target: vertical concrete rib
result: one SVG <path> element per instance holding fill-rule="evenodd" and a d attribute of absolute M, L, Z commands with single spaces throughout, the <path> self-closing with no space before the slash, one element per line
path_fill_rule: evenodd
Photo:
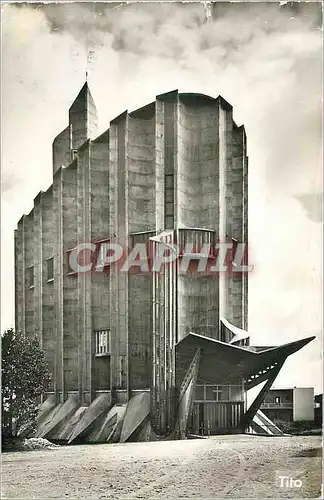
<path fill-rule="evenodd" d="M 62 193 L 62 232 L 63 240 L 62 244 L 63 260 L 63 361 L 64 383 L 64 398 L 69 391 L 75 391 L 78 386 L 78 346 L 79 342 L 78 333 L 78 317 L 75 313 L 78 307 L 78 298 L 77 275 L 72 272 L 69 267 L 69 256 L 68 251 L 76 247 L 77 243 L 77 214 L 78 210 L 77 197 L 77 159 L 62 171 L 63 176 Z"/>
<path fill-rule="evenodd" d="M 130 238 L 130 247 L 133 248 L 138 243 L 148 244 L 150 235 L 155 234 L 156 212 L 155 128 L 155 102 L 128 115 L 128 135 L 127 150 L 128 172 L 128 227 Z M 129 381 L 131 389 L 140 389 L 147 388 L 151 370 L 149 353 L 152 330 L 152 277 L 141 274 L 134 274 L 137 269 L 131 268 L 128 278 L 128 323 L 129 365 Z"/>
<path fill-rule="evenodd" d="M 35 287 L 34 294 L 34 304 L 35 326 L 35 330 L 38 336 L 41 345 L 43 348 L 43 317 L 42 313 L 43 305 L 42 307 L 43 285 L 43 240 L 42 236 L 43 232 L 43 213 L 42 192 L 40 192 L 34 201 L 34 258 Z"/>
<path fill-rule="evenodd" d="M 231 212 L 229 191 L 230 187 L 228 180 L 229 153 L 228 148 L 229 144 L 228 139 L 229 134 L 228 129 L 227 107 L 222 98 L 218 98 L 219 106 L 219 232 L 219 242 L 224 243 L 231 239 L 231 223 L 230 214 Z M 225 317 L 226 319 L 229 313 L 228 298 L 230 294 L 230 280 L 227 272 L 220 272 L 219 277 L 219 304 L 220 318 Z"/>
<path fill-rule="evenodd" d="M 232 227 L 232 231 L 231 236 L 238 242 L 244 242 L 243 230 L 244 222 L 244 164 L 245 158 L 244 135 L 244 131 L 243 127 L 238 127 L 234 126 L 233 130 L 232 149 L 233 147 L 232 163 L 230 173 L 230 180 L 232 195 L 231 209 Z M 231 292 L 229 296 L 230 306 L 230 310 L 227 319 L 236 326 L 242 328 L 244 327 L 243 294 L 243 279 L 242 272 L 235 272 L 235 267 L 233 267 L 233 273 L 231 277 Z"/>
<path fill-rule="evenodd" d="M 242 240 L 246 246 L 247 250 L 246 259 L 247 263 L 249 258 L 248 251 L 248 245 L 249 241 L 248 236 L 248 159 L 247 154 L 246 135 L 244 127 L 243 127 L 243 219 Z M 248 328 L 248 277 L 247 273 L 243 273 L 243 320 L 242 324 L 244 329 L 247 330 Z"/>
<path fill-rule="evenodd" d="M 163 100 L 157 98 L 155 105 L 155 226 L 157 234 L 164 229 L 164 219 L 165 215 L 164 210 L 164 104 Z"/>
<path fill-rule="evenodd" d="M 35 279 L 34 256 L 35 249 L 34 246 L 34 209 L 32 209 L 30 213 L 24 217 L 24 238 L 25 274 L 27 279 L 25 282 L 25 333 L 29 336 L 34 336 L 35 332 L 35 318 L 34 309 L 35 295 L 34 297 L 35 289 Z"/>
<path fill-rule="evenodd" d="M 91 197 L 90 200 L 90 212 L 91 242 L 101 241 L 110 237 L 109 220 L 110 207 L 109 188 L 109 131 L 106 131 L 94 141 L 90 142 L 90 172 L 89 177 Z M 94 331 L 101 330 L 109 330 L 110 323 L 109 306 L 111 300 L 109 286 L 110 274 L 108 270 L 107 272 L 91 272 L 91 314 L 89 320 L 92 320 L 91 333 L 93 345 L 95 340 L 94 337 Z M 89 373 L 90 379 L 88 382 L 92 389 L 92 394 L 96 390 L 110 390 L 110 356 L 98 357 L 94 356 L 92 351 L 91 362 L 91 374 Z"/>
<path fill-rule="evenodd" d="M 110 133 L 110 146 L 109 151 L 110 175 L 109 193 L 111 212 L 110 210 L 109 225 L 112 235 L 118 236 L 118 243 L 127 249 L 128 243 L 128 161 L 127 155 L 128 133 L 128 115 L 127 111 L 111 122 Z M 118 267 L 118 262 L 111 266 L 110 289 L 111 297 L 115 297 L 115 300 L 111 301 L 111 332 L 113 351 L 114 353 L 111 359 L 111 382 L 113 387 L 117 389 L 128 390 L 128 277 L 127 273 L 120 273 Z"/>
<path fill-rule="evenodd" d="M 46 192 L 42 193 L 42 239 L 41 243 L 42 247 L 42 312 L 42 334 L 43 348 L 45 352 L 51 373 L 55 372 L 55 362 L 56 338 L 54 334 L 55 330 L 55 288 L 56 284 L 55 279 L 55 275 L 53 275 L 53 279 L 49 279 L 47 265 L 48 259 L 53 259 L 54 267 L 56 258 L 55 251 L 56 251 L 55 226 L 56 221 L 55 210 L 53 210 L 53 185 Z M 52 380 L 52 385 L 51 390 L 54 391 L 54 380 Z"/>
<path fill-rule="evenodd" d="M 79 273 L 77 279 L 79 316 L 78 319 L 78 361 L 79 365 L 78 382 L 79 397 L 81 404 L 84 404 L 85 400 L 89 403 L 92 398 L 91 391 L 92 328 L 91 315 L 91 274 L 87 273 Z M 91 194 L 90 185 L 90 143 L 88 140 L 78 151 L 76 179 L 77 189 L 77 242 L 79 244 L 90 243 L 91 239 L 91 203 L 90 198 Z"/>
<path fill-rule="evenodd" d="M 54 388 L 58 400 L 63 399 L 64 387 L 63 351 L 63 269 L 63 209 L 62 205 L 63 201 L 62 193 L 63 175 L 63 169 L 61 168 L 55 172 L 53 179 L 53 209 L 55 216 L 55 242 L 54 265 L 54 285 L 55 289 L 54 296 L 55 303 L 54 320 L 54 334 L 56 342 L 54 364 L 55 364 L 54 377 Z"/>
<path fill-rule="evenodd" d="M 15 234 L 15 268 L 16 272 L 15 279 L 15 295 L 16 299 L 15 320 L 15 327 L 17 331 L 25 332 L 25 317 L 26 313 L 25 308 L 25 296 L 26 282 L 25 275 L 26 277 L 25 260 L 25 215 L 19 220 Z"/>

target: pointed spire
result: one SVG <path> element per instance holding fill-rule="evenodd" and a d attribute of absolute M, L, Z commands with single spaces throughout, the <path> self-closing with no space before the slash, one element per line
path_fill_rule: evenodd
<path fill-rule="evenodd" d="M 88 85 L 88 82 L 86 81 L 80 91 L 69 110 L 69 120 L 71 132 L 72 144 L 71 150 L 78 149 L 87 139 L 91 138 L 95 135 L 97 128 L 97 112 L 95 104 Z"/>

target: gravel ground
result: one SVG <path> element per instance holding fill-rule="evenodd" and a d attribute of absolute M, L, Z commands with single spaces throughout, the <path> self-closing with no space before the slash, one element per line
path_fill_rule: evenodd
<path fill-rule="evenodd" d="M 2 455 L 2 498 L 44 499 L 49 498 L 89 499 L 112 498 L 120 499 L 143 498 L 147 499 L 196 498 L 320 498 L 321 470 L 321 438 L 313 436 L 303 437 L 266 437 L 241 435 L 190 440 L 164 442 L 66 446 L 49 450 L 6 453 Z M 288 487 L 280 485 L 279 476 L 285 476 L 303 483 L 289 483 Z"/>

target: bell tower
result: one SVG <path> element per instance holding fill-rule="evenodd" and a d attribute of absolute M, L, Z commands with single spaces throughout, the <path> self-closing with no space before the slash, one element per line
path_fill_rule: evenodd
<path fill-rule="evenodd" d="M 96 137 L 97 127 L 97 112 L 96 107 L 87 82 L 86 81 L 69 110 L 69 124 L 55 139 L 53 143 L 53 175 L 62 166 L 67 166 L 72 162 L 79 147 L 88 139 Z"/>
<path fill-rule="evenodd" d="M 97 111 L 87 81 L 82 88 L 69 110 L 69 120 L 71 143 L 71 149 L 76 150 L 89 138 L 91 138 L 95 136 L 97 129 Z"/>

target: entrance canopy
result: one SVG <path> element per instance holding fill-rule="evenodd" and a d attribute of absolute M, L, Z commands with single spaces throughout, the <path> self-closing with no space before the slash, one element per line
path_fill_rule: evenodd
<path fill-rule="evenodd" d="M 218 384 L 228 384 L 237 382 L 243 379 L 247 381 L 247 390 L 268 379 L 270 372 L 283 363 L 288 356 L 299 350 L 315 338 L 314 336 L 303 339 L 276 347 L 265 347 L 253 350 L 253 347 L 241 347 L 190 332 L 187 336 L 182 339 L 176 346 L 176 385 L 180 387 L 190 364 L 197 350 L 201 352 L 197 383 Z"/>

